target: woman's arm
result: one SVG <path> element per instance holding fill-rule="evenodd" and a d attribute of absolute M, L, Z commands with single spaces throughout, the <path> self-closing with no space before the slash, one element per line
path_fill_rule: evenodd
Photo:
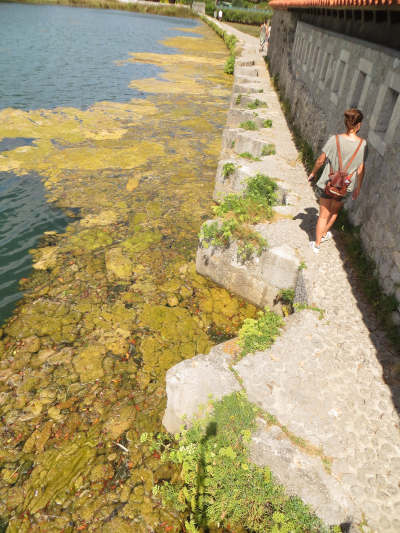
<path fill-rule="evenodd" d="M 315 177 L 319 169 L 322 167 L 326 160 L 326 155 L 323 151 L 316 161 L 314 167 L 312 171 L 308 177 L 308 181 L 312 181 Z"/>
<path fill-rule="evenodd" d="M 352 197 L 354 201 L 359 195 L 363 180 L 365 171 L 365 165 L 363 161 L 359 166 L 357 170 L 357 184 L 353 192 L 353 193 Z"/>

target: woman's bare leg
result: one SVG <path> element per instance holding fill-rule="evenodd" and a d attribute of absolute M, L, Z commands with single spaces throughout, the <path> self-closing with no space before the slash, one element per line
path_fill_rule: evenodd
<path fill-rule="evenodd" d="M 330 199 L 320 198 L 320 211 L 319 216 L 316 227 L 316 233 L 315 246 L 319 246 L 323 235 L 326 234 L 327 230 L 326 228 L 331 215 L 330 207 L 331 201 Z"/>
<path fill-rule="evenodd" d="M 332 199 L 329 206 L 330 215 L 327 221 L 327 224 L 324 232 L 323 235 L 326 235 L 327 231 L 332 227 L 338 216 L 338 214 L 340 210 L 343 206 L 343 202 Z"/>

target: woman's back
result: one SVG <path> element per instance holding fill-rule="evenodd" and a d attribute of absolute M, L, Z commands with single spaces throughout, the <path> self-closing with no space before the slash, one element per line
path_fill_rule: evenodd
<path fill-rule="evenodd" d="M 355 157 L 348 168 L 348 174 L 356 173 L 357 168 L 363 163 L 365 155 L 366 144 L 366 140 L 355 135 L 351 136 L 344 134 L 339 134 L 339 142 L 342 159 L 342 167 L 344 168 L 353 155 L 358 146 L 359 143 L 362 139 L 362 143 Z M 332 166 L 333 172 L 339 170 L 339 160 L 336 143 L 336 136 L 331 136 L 324 146 L 322 150 L 326 155 L 328 161 L 317 184 L 323 190 L 328 179 L 331 170 L 329 166 Z M 356 176 L 354 175 L 348 188 L 349 192 L 353 191 L 356 180 Z"/>

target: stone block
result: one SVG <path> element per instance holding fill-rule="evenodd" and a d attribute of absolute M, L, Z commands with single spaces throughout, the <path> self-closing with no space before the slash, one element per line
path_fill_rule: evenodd
<path fill-rule="evenodd" d="M 250 460 L 261 467 L 268 467 L 278 482 L 284 485 L 286 490 L 289 494 L 296 495 L 312 508 L 317 515 L 328 525 L 333 525 L 354 521 L 354 505 L 349 494 L 338 481 L 326 471 L 320 457 L 306 453 L 303 449 L 294 445 L 277 425 L 268 427 L 265 423 L 259 423 L 259 429 L 253 434 L 250 446 Z"/>
<path fill-rule="evenodd" d="M 295 286 L 299 266 L 300 262 L 294 250 L 287 243 L 280 246 L 274 247 L 268 250 L 268 253 L 263 254 L 260 259 L 261 267 L 261 275 L 269 284 L 280 289 L 291 288 Z"/>
<path fill-rule="evenodd" d="M 200 413 L 200 407 L 208 404 L 211 396 L 215 401 L 242 388 L 230 370 L 231 356 L 223 351 L 223 345 L 218 345 L 210 351 L 208 355 L 198 355 L 191 359 L 183 361 L 168 370 L 166 377 L 167 406 L 163 419 L 163 426 L 171 433 L 178 432 L 182 424 L 190 424 Z"/>

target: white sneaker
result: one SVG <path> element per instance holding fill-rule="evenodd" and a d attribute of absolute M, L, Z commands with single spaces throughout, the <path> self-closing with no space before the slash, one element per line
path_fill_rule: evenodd
<path fill-rule="evenodd" d="M 320 247 L 316 246 L 315 241 L 311 241 L 313 242 L 310 242 L 310 245 L 312 250 L 315 254 L 319 254 L 320 251 Z"/>
<path fill-rule="evenodd" d="M 321 239 L 321 243 L 325 242 L 331 239 L 332 239 L 333 236 L 331 232 L 329 231 L 328 231 L 325 236 L 324 235 Z"/>

